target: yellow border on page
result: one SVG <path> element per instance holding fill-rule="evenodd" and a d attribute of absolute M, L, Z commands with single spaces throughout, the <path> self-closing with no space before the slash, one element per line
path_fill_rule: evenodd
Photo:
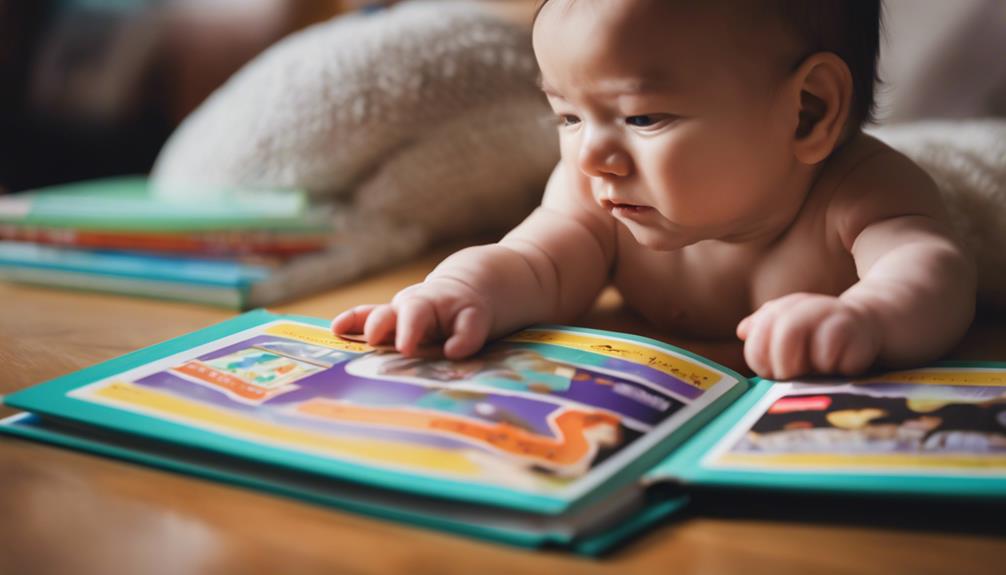
<path fill-rule="evenodd" d="M 994 370 L 986 371 L 975 369 L 942 369 L 935 368 L 885 373 L 877 377 L 855 381 L 856 384 L 889 383 L 920 384 L 938 385 L 973 386 L 1006 387 L 1006 370 Z"/>
<path fill-rule="evenodd" d="M 373 347 L 362 343 L 343 339 L 336 336 L 329 330 L 322 328 L 287 322 L 269 325 L 263 332 L 264 334 L 282 337 L 346 352 L 357 353 L 364 353 L 374 351 Z"/>
<path fill-rule="evenodd" d="M 613 338 L 609 335 L 603 336 L 554 330 L 529 329 L 506 337 L 505 341 L 528 343 L 544 343 L 593 353 L 647 366 L 674 377 L 702 390 L 707 390 L 720 381 L 721 377 L 719 373 L 705 367 L 696 361 L 680 357 L 655 348 L 624 340 Z"/>
<path fill-rule="evenodd" d="M 850 454 L 846 456 L 816 453 L 762 455 L 727 453 L 716 459 L 715 465 L 742 466 L 763 469 L 782 469 L 805 468 L 819 470 L 823 468 L 861 469 L 896 468 L 900 469 L 909 468 L 931 469 L 935 468 L 952 469 L 979 469 L 993 471 L 1006 471 L 1006 456 L 952 455 L 868 454 Z"/>

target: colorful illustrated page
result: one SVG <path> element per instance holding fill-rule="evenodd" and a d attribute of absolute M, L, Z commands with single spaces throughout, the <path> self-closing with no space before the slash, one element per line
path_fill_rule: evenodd
<path fill-rule="evenodd" d="M 533 328 L 491 345 L 478 357 L 462 361 L 412 359 L 334 337 L 327 329 L 291 321 L 274 321 L 71 391 L 72 397 L 233 437 L 357 464 L 499 486 L 526 492 L 575 496 L 630 462 L 654 435 L 664 435 L 733 384 L 736 379 L 686 356 L 636 341 L 617 340 L 587 332 Z"/>
<path fill-rule="evenodd" d="M 832 385 L 803 383 L 775 384 L 703 461 L 704 467 L 770 471 L 795 470 L 830 472 L 876 472 L 945 475 L 985 475 L 1006 473 L 1006 369 L 972 368 L 933 368 L 887 374 L 871 379 Z"/>

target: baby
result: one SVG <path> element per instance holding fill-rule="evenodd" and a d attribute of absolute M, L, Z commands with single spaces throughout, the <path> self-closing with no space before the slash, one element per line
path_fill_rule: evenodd
<path fill-rule="evenodd" d="M 465 249 L 448 257 L 423 282 L 401 290 L 389 304 L 358 306 L 334 318 L 335 333 L 363 333 L 371 345 L 391 340 L 402 354 L 415 355 L 422 342 L 441 341 L 448 359 L 474 354 L 486 341 L 536 322 L 568 322 L 587 310 L 605 285 L 615 285 L 626 303 L 660 328 L 691 337 L 740 337 L 748 366 L 761 376 L 783 379 L 809 374 L 855 374 L 876 365 L 899 366 L 929 361 L 948 351 L 964 334 L 975 312 L 975 269 L 950 228 L 932 180 L 906 157 L 860 131 L 871 115 L 880 19 L 878 2 L 833 0 L 676 1 L 672 0 L 545 0 L 536 18 L 532 36 L 544 91 L 558 119 L 562 157 L 548 183 L 541 206 L 498 243 Z"/>

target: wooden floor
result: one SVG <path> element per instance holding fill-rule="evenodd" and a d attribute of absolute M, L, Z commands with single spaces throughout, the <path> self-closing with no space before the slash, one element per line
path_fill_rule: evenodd
<path fill-rule="evenodd" d="M 526 551 L 390 523 L 247 490 L 7 438 L 0 438 L 0 574 L 37 574 L 353 573 L 510 574 L 519 573 L 705 573 L 1003 573 L 1006 556 L 1006 510 L 903 502 L 767 498 L 740 494 L 702 494 L 686 516 L 666 522 L 606 558 L 590 560 L 555 552 Z M 225 319 L 233 313 L 200 306 L 0 284 L 0 394 L 10 392 Z M 397 289 L 421 279 L 444 254 L 436 253 L 395 270 L 316 297 L 272 309 L 327 318 L 353 304 L 388 300 Z M 953 357 L 1006 360 L 1006 318 L 981 318 Z M 582 324 L 658 336 L 620 307 L 617 297 L 608 293 Z M 739 345 L 672 341 L 739 369 L 744 369 Z"/>

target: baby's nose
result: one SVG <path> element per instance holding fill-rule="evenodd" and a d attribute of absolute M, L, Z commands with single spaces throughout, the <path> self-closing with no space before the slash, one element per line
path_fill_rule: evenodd
<path fill-rule="evenodd" d="M 631 158 L 627 152 L 615 143 L 602 141 L 586 141 L 581 149 L 579 160 L 580 169 L 586 175 L 594 177 L 623 177 L 631 174 Z"/>

